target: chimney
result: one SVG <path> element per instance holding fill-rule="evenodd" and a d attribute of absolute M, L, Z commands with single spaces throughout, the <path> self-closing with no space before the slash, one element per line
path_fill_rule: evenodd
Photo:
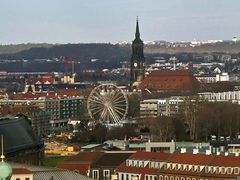
<path fill-rule="evenodd" d="M 194 148 L 193 150 L 193 154 L 198 154 L 199 153 L 199 149 L 198 148 Z"/>
<path fill-rule="evenodd" d="M 206 151 L 206 155 L 211 155 L 211 150 L 207 149 Z"/>
<path fill-rule="evenodd" d="M 223 155 L 228 156 L 228 152 L 224 152 L 226 153 Z"/>
<path fill-rule="evenodd" d="M 181 148 L 180 151 L 180 153 L 186 153 L 186 148 Z"/>
<path fill-rule="evenodd" d="M 220 153 L 221 152 L 217 151 L 216 155 L 220 155 Z"/>
<path fill-rule="evenodd" d="M 236 151 L 235 156 L 238 157 L 239 155 L 238 151 L 237 153 Z"/>

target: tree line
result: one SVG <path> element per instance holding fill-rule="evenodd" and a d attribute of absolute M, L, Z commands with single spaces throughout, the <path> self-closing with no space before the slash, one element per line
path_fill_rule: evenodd
<path fill-rule="evenodd" d="M 240 132 L 240 107 L 238 104 L 234 104 L 230 102 L 210 102 L 203 100 L 197 98 L 197 99 L 186 98 L 179 108 L 179 112 L 177 114 L 170 116 L 161 116 L 157 118 L 146 118 L 140 120 L 140 127 L 150 134 L 153 141 L 169 141 L 173 139 L 177 141 L 187 140 L 196 141 L 208 141 L 211 135 L 215 135 L 218 137 L 223 136 L 227 136 L 236 137 Z"/>

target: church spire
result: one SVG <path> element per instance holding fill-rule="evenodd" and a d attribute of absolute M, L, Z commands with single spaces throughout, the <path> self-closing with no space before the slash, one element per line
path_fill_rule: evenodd
<path fill-rule="evenodd" d="M 139 25 L 138 21 L 138 17 L 137 15 L 136 26 L 136 30 L 135 37 L 136 39 L 140 39 Z"/>

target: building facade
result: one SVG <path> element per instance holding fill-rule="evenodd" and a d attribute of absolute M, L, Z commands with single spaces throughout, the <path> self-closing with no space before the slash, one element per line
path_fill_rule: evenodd
<path fill-rule="evenodd" d="M 174 114 L 178 112 L 179 110 L 179 104 L 183 102 L 185 100 L 178 98 L 169 98 L 167 99 L 152 99 L 144 100 L 140 102 L 140 117 L 143 118 L 151 117 L 155 118 L 161 116 L 169 116 Z"/>
<path fill-rule="evenodd" d="M 181 152 L 176 152 L 170 155 L 165 153 L 139 152 L 137 152 L 131 156 L 115 170 L 118 176 L 118 180 L 134 180 L 132 179 L 141 180 L 201 180 L 224 179 L 222 180 L 231 179 L 238 179 L 240 175 L 240 157 L 233 155 L 212 155 L 211 153 L 201 154 L 196 152 L 192 153 L 187 153 L 183 151 Z"/>
<path fill-rule="evenodd" d="M 64 98 L 58 97 L 60 98 L 49 98 L 29 99 L 8 100 L 0 100 L 0 105 L 17 105 L 36 106 L 50 114 L 51 118 L 50 119 L 50 123 L 52 127 L 55 127 L 66 126 L 69 120 L 74 120 L 78 119 L 79 115 L 80 115 L 83 101 L 84 101 L 84 97 L 68 97 Z M 36 113 L 32 115 L 36 116 Z"/>

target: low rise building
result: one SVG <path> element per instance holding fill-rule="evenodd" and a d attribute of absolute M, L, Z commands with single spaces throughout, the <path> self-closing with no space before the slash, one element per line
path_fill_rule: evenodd
<path fill-rule="evenodd" d="M 203 76 L 196 76 L 196 78 L 199 82 L 204 83 L 212 83 L 224 81 L 229 81 L 229 77 L 228 73 L 224 73 L 226 72 L 223 73 L 210 76 L 205 76 L 207 75 Z"/>
<path fill-rule="evenodd" d="M 146 145 L 146 152 L 157 152 L 172 153 L 176 150 L 176 144 L 173 140 L 172 142 L 147 142 Z"/>
<path fill-rule="evenodd" d="M 137 152 L 131 156 L 124 162 L 118 167 L 116 169 L 116 174 L 118 175 L 118 179 L 125 180 L 129 180 L 133 179 L 140 180 L 157 180 L 159 176 L 159 169 L 164 166 L 164 165 L 169 157 L 169 154 L 165 153 L 147 152 L 139 152 L 141 151 Z"/>
<path fill-rule="evenodd" d="M 177 113 L 179 110 L 179 104 L 183 102 L 184 101 L 183 98 L 176 98 L 172 97 L 174 98 L 160 99 L 152 99 L 144 100 L 140 102 L 140 116 L 141 118 L 152 117 L 157 118 L 155 117 L 164 116 L 168 116 Z"/>
<path fill-rule="evenodd" d="M 112 175 L 116 174 L 115 173 L 115 169 L 128 158 L 133 154 L 133 152 L 125 151 L 111 151 L 107 152 L 107 150 L 101 157 L 91 164 L 90 176 L 92 179 L 99 180 L 110 180 Z"/>
<path fill-rule="evenodd" d="M 222 136 L 217 139 L 215 136 L 212 136 L 212 138 L 210 142 L 211 152 L 214 154 L 227 153 L 234 154 L 238 155 L 240 152 L 240 137 L 236 138 L 237 139 L 232 139 L 229 137 L 224 137 Z"/>
<path fill-rule="evenodd" d="M 36 106 L 42 110 L 47 112 L 48 114 L 49 112 L 51 117 L 50 122 L 51 126 L 55 127 L 66 126 L 69 120 L 75 120 L 79 118 L 81 111 L 82 105 L 85 97 L 80 94 L 74 92 L 70 93 L 61 93 L 59 94 L 55 92 L 49 92 L 47 93 L 28 93 L 12 95 L 14 96 L 10 99 L 6 99 L 0 100 L 0 105 L 22 105 L 30 107 L 31 106 Z"/>
<path fill-rule="evenodd" d="M 240 101 L 240 91 L 228 91 L 226 92 L 210 92 L 198 93 L 199 96 L 210 101 L 231 101 L 236 102 Z"/>
<path fill-rule="evenodd" d="M 32 172 L 25 168 L 13 168 L 12 171 L 12 175 L 11 180 L 33 180 L 33 172 Z"/>
<path fill-rule="evenodd" d="M 197 151 L 193 153 L 188 153 L 184 151 L 176 152 L 170 155 L 165 153 L 139 152 L 137 152 L 131 156 L 123 163 L 116 169 L 116 174 L 118 175 L 118 179 L 125 180 L 129 179 L 144 180 L 203 180 L 210 179 L 235 179 L 239 178 L 240 174 L 240 157 L 232 155 L 212 155 L 208 150 L 206 154 L 199 154 Z"/>
<path fill-rule="evenodd" d="M 56 168 L 52 167 L 41 166 L 37 166 L 22 164 L 14 163 L 10 163 L 11 166 L 13 170 L 13 174 L 11 180 L 69 180 L 77 180 L 81 179 L 82 180 L 92 180 L 92 179 L 88 177 L 72 171 L 61 169 Z"/>

